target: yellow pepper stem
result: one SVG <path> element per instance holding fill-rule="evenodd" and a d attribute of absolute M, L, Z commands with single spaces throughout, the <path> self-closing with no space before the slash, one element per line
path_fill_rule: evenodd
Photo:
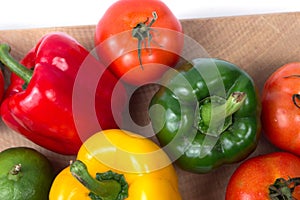
<path fill-rule="evenodd" d="M 89 195 L 92 200 L 102 199 L 100 200 L 122 200 L 128 197 L 128 185 L 123 175 L 122 174 L 118 174 L 111 171 L 110 171 L 103 173 L 97 173 L 96 178 L 93 178 L 88 172 L 87 167 L 82 161 L 78 160 L 77 160 L 71 164 L 70 167 L 71 174 L 88 189 L 90 190 L 90 194 Z"/>

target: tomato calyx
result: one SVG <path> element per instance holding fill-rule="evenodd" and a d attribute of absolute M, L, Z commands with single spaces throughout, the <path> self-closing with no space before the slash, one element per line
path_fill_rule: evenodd
<path fill-rule="evenodd" d="M 141 68 L 142 70 L 143 68 L 141 56 L 142 44 L 144 41 L 145 48 L 150 47 L 150 45 L 152 41 L 152 36 L 151 31 L 153 30 L 151 27 L 153 24 L 158 18 L 158 16 L 156 12 L 154 10 L 152 13 L 153 18 L 148 24 L 149 18 L 144 22 L 141 22 L 136 25 L 133 29 L 132 32 L 132 36 L 138 39 L 138 57 Z"/>
<path fill-rule="evenodd" d="M 300 177 L 295 177 L 297 178 L 290 178 L 287 180 L 286 180 L 283 178 L 279 178 L 275 180 L 274 184 L 270 185 L 269 188 L 269 196 L 271 200 L 295 200 L 295 199 L 292 195 L 296 186 L 300 185 Z"/>
<path fill-rule="evenodd" d="M 300 109 L 300 103 L 297 102 L 300 102 L 300 94 L 293 94 L 292 97 L 293 104 L 298 108 Z M 300 78 L 300 75 L 289 75 L 291 76 L 286 76 L 283 78 L 291 78 L 295 77 L 296 78 Z"/>

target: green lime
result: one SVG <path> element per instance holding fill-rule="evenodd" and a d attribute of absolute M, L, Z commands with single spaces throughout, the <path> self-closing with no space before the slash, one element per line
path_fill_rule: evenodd
<path fill-rule="evenodd" d="M 0 152 L 0 200 L 47 200 L 49 191 L 54 177 L 54 170 L 50 162 L 44 155 L 37 151 L 31 148 L 25 147 L 13 147 Z"/>

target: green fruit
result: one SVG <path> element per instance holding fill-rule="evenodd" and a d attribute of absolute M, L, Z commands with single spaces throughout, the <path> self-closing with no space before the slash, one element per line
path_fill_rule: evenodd
<path fill-rule="evenodd" d="M 10 148 L 0 152 L 0 200 L 47 200 L 49 191 L 54 177 L 54 170 L 51 164 L 47 158 L 42 154 L 35 150 L 31 148 L 25 147 L 17 147 L 13 148 Z"/>

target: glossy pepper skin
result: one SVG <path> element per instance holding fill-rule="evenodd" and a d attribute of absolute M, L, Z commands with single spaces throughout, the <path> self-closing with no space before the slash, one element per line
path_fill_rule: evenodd
<path fill-rule="evenodd" d="M 260 103 L 257 91 L 253 81 L 247 73 L 233 64 L 223 60 L 211 58 L 199 58 L 178 68 L 178 71 L 170 71 L 166 73 L 162 80 L 161 86 L 163 85 L 153 97 L 149 107 L 149 114 L 152 122 L 152 126 L 160 143 L 173 160 L 183 169 L 195 173 L 207 173 L 223 164 L 236 162 L 245 158 L 256 148 L 260 133 L 261 128 L 260 121 Z"/>
<path fill-rule="evenodd" d="M 9 54 L 10 49 L 8 45 L 1 44 L 0 49 L 0 61 L 13 72 L 11 78 L 11 83 L 7 90 L 5 99 L 1 107 L 1 115 L 3 120 L 7 126 L 20 133 L 35 143 L 57 153 L 66 154 L 76 154 L 81 145 L 83 140 L 91 134 L 89 122 L 88 114 L 74 106 L 74 100 L 78 97 L 74 96 L 74 82 L 79 80 L 78 75 L 84 61 L 85 65 L 89 67 L 91 72 L 105 69 L 87 50 L 68 34 L 60 32 L 52 32 L 43 36 L 38 42 L 35 47 L 30 50 L 20 63 L 16 62 Z M 114 104 L 119 114 L 113 116 L 111 105 L 111 99 L 114 88 L 118 80 L 110 73 L 106 70 L 99 79 L 95 92 L 91 91 L 91 94 L 95 101 L 94 110 L 97 116 L 97 120 L 103 129 L 118 127 L 115 120 L 121 117 L 122 104 Z M 86 132 L 79 132 L 74 117 L 74 111 L 77 111 L 77 115 L 86 128 Z M 119 87 L 119 98 L 124 99 L 126 96 L 124 88 Z M 82 82 L 82 88 L 86 91 L 92 90 L 88 82 Z M 82 104 L 87 104 L 87 102 L 82 102 Z"/>
<path fill-rule="evenodd" d="M 108 129 L 95 134 L 88 139 L 82 146 L 79 151 L 75 162 L 80 161 L 85 164 L 90 175 L 94 176 L 98 173 L 105 173 L 109 171 L 123 175 L 127 184 L 127 196 L 126 193 L 126 185 L 123 191 L 123 198 L 117 199 L 135 200 L 139 200 L 143 199 L 148 200 L 182 200 L 178 188 L 178 182 L 176 172 L 171 163 L 168 157 L 155 143 L 148 139 L 140 136 L 134 133 L 118 129 Z M 89 197 L 92 188 L 100 193 L 107 189 L 108 194 L 102 194 L 101 198 L 108 200 L 114 200 L 117 198 L 108 198 L 107 196 L 119 192 L 109 186 L 110 190 L 105 186 L 100 189 L 101 185 L 94 183 L 95 179 L 88 181 L 78 173 L 74 176 L 71 175 L 75 173 L 73 163 L 71 166 L 65 168 L 57 175 L 52 185 L 49 196 L 50 200 L 64 199 L 73 200 L 89 200 L 94 199 Z M 80 177 L 79 180 L 83 180 L 83 184 L 76 179 L 75 176 Z M 152 156 L 147 155 L 152 152 L 158 152 Z M 89 189 L 84 184 L 91 186 Z M 99 185 L 95 187 L 90 185 Z"/>
<path fill-rule="evenodd" d="M 0 104 L 2 101 L 4 96 L 5 90 L 5 82 L 4 75 L 1 69 L 0 70 Z"/>

